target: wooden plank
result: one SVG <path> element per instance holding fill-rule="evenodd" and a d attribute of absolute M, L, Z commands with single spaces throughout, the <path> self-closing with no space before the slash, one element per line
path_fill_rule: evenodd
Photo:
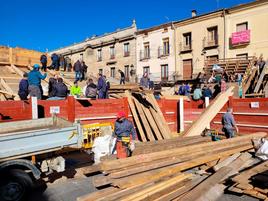
<path fill-rule="evenodd" d="M 144 132 L 140 121 L 138 115 L 134 104 L 130 93 L 128 92 L 130 91 L 125 91 L 125 94 L 128 100 L 128 103 L 132 114 L 136 125 L 137 125 L 138 130 L 142 141 L 147 141 L 146 136 L 145 138 L 145 134 Z"/>
<path fill-rule="evenodd" d="M 234 87 L 230 87 L 226 92 L 220 93 L 212 103 L 205 109 L 197 120 L 193 122 L 193 124 L 182 134 L 185 136 L 194 136 L 201 135 L 204 130 L 205 130 L 207 126 L 213 119 L 223 107 L 229 99 L 229 96 L 232 96 Z"/>
<path fill-rule="evenodd" d="M 155 133 L 157 141 L 158 140 L 164 139 L 163 138 L 159 130 L 153 117 L 152 118 L 152 114 L 150 112 L 149 108 L 147 108 L 143 105 L 141 103 L 141 107 L 151 127 L 153 132 Z"/>
<path fill-rule="evenodd" d="M 191 174 L 179 174 L 179 175 L 172 178 L 166 181 L 160 182 L 150 187 L 144 189 L 139 192 L 132 194 L 121 199 L 121 201 L 129 201 L 133 200 L 138 201 L 145 201 L 143 200 L 149 201 L 153 200 L 158 197 L 158 196 L 163 194 L 167 191 L 171 189 L 173 186 L 173 188 L 184 180 L 191 177 Z"/>
<path fill-rule="evenodd" d="M 229 157 L 221 162 L 214 166 L 213 165 L 213 170 L 216 172 L 217 171 L 221 168 L 230 164 L 231 163 L 237 158 L 241 155 L 241 153 L 237 153 Z"/>
<path fill-rule="evenodd" d="M 23 77 L 24 72 L 19 69 L 19 68 L 14 65 L 11 65 L 11 67 L 15 73 L 16 72 L 20 77 Z"/>
<path fill-rule="evenodd" d="M 200 165 L 206 163 L 210 161 L 216 160 L 222 157 L 228 156 L 238 152 L 244 151 L 252 148 L 252 145 L 248 145 L 246 146 L 239 146 L 230 150 L 230 149 L 223 150 L 219 152 L 216 152 L 212 154 L 208 154 L 202 157 L 195 158 L 195 159 L 183 162 L 175 165 L 162 168 L 154 170 L 149 172 L 145 172 L 138 175 L 134 175 L 123 179 L 113 181 L 112 184 L 121 188 L 127 188 L 131 186 L 137 185 L 138 182 L 140 184 L 145 183 L 151 181 L 156 181 L 164 177 L 167 177 L 180 172 Z"/>
<path fill-rule="evenodd" d="M 169 142 L 164 143 L 166 140 L 166 139 L 158 141 L 153 141 L 156 143 L 152 144 L 144 145 L 139 145 L 142 144 L 144 143 L 139 143 L 135 144 L 135 148 L 136 147 L 132 154 L 132 156 L 137 155 L 155 152 L 159 151 L 163 151 L 169 149 L 173 149 L 179 147 L 189 146 L 190 145 L 203 143 L 212 141 L 211 140 L 211 138 L 207 137 L 199 137 L 198 135 L 198 138 L 184 141 L 185 140 L 183 139 L 187 137 L 176 137 L 175 139 L 168 139 L 170 140 L 174 140 Z M 161 143 L 162 141 L 163 143 Z"/>
<path fill-rule="evenodd" d="M 258 93 L 261 85 L 263 83 L 263 79 L 266 74 L 266 66 L 265 66 L 262 71 L 260 75 L 256 85 L 254 89 L 254 93 Z"/>
<path fill-rule="evenodd" d="M 132 167 L 121 170 L 114 172 L 113 171 L 110 175 L 111 178 L 118 178 L 125 177 L 129 175 L 136 174 L 142 172 L 159 168 L 164 167 L 171 165 L 178 164 L 185 161 L 191 160 L 196 158 L 201 157 L 207 154 L 210 154 L 217 151 L 222 150 L 226 148 L 228 149 L 232 149 L 233 147 L 237 146 L 236 144 L 232 144 L 232 146 L 228 145 L 224 146 L 225 147 L 219 146 L 218 146 L 212 149 L 207 149 L 195 150 L 194 152 L 190 152 L 187 154 L 183 154 L 178 156 L 174 156 L 171 158 L 160 160 L 154 161 L 151 163 L 146 163 L 142 165 L 141 166 L 137 164 L 136 167 Z M 246 144 L 244 144 L 244 146 L 250 144 L 250 142 Z"/>
<path fill-rule="evenodd" d="M 14 92 L 11 88 L 5 81 L 4 79 L 0 78 L 0 82 L 3 88 L 8 92 L 12 94 L 13 97 L 14 95 L 14 100 L 20 100 L 19 96 L 17 95 L 19 94 L 14 93 Z"/>
<path fill-rule="evenodd" d="M 251 84 L 251 82 L 254 78 L 257 72 L 257 68 L 254 68 L 251 73 L 250 76 L 246 82 L 247 83 L 243 83 L 243 94 L 244 96 L 247 92 Z"/>
<path fill-rule="evenodd" d="M 152 132 L 149 124 L 141 107 L 140 103 L 134 98 L 133 97 L 134 104 L 135 104 L 140 117 L 144 126 L 144 128 L 146 132 L 146 134 L 148 138 L 150 141 L 154 141 L 155 139 Z"/>
<path fill-rule="evenodd" d="M 173 191 L 169 192 L 162 196 L 155 199 L 155 201 L 161 201 L 174 200 L 185 193 L 189 191 L 194 187 L 200 183 L 200 182 L 206 178 L 207 177 L 200 177 L 202 178 L 191 180 L 192 181 L 187 181 L 183 186 L 179 187 Z"/>
<path fill-rule="evenodd" d="M 171 132 L 168 125 L 160 108 L 153 94 L 147 94 L 146 98 L 148 98 L 148 100 L 152 105 L 156 111 L 157 115 L 158 113 L 158 118 L 161 120 L 162 124 L 162 125 L 164 128 L 165 133 L 164 131 L 162 134 L 165 140 L 166 139 L 170 139 L 171 137 Z"/>
<path fill-rule="evenodd" d="M 258 138 L 265 137 L 267 134 L 263 132 L 257 132 L 259 133 L 254 133 L 249 135 L 218 141 L 214 142 L 210 142 L 199 144 L 189 146 L 185 147 L 168 150 L 152 153 L 141 155 L 134 156 L 127 158 L 123 159 L 119 159 L 115 161 L 104 161 L 101 163 L 101 167 L 104 171 L 123 168 L 133 165 L 137 165 L 139 163 L 149 162 L 155 160 L 157 160 L 163 158 L 172 157 L 178 155 L 187 154 L 193 151 L 194 150 L 195 151 L 203 149 L 207 149 L 231 144 L 235 144 L 235 143 L 239 145 L 239 143 L 243 144 L 246 142 L 250 142 L 251 144 L 251 139 L 256 138 Z"/>
<path fill-rule="evenodd" d="M 171 132 L 162 112 L 156 100 L 155 99 L 153 94 L 146 94 L 146 97 L 147 101 L 151 103 L 153 107 L 152 109 L 150 106 L 150 110 L 152 114 L 152 116 L 153 116 L 164 139 L 170 139 L 171 137 Z"/>
<path fill-rule="evenodd" d="M 214 186 L 230 176 L 235 172 L 236 173 L 247 160 L 251 158 L 251 155 L 248 153 L 244 153 L 236 159 L 230 164 L 221 168 L 207 179 L 193 189 L 184 196 L 181 198 L 185 201 L 191 201 L 201 199 L 199 198 L 204 197 L 204 199 L 207 195 L 205 194 L 208 193 L 210 189 L 214 187 Z M 210 200 L 217 200 L 215 199 L 211 199 L 213 196 L 209 195 L 210 197 Z M 215 195 L 216 196 L 215 192 L 214 191 L 214 197 Z"/>

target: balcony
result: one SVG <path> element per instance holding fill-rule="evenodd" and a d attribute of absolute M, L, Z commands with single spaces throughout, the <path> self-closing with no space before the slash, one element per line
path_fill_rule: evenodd
<path fill-rule="evenodd" d="M 232 33 L 232 35 L 230 39 L 230 45 L 233 47 L 248 45 L 250 42 L 250 30 L 243 30 L 245 31 L 236 32 Z"/>
<path fill-rule="evenodd" d="M 193 52 L 192 51 L 192 43 L 185 45 L 187 44 L 181 43 L 180 43 L 179 47 L 180 45 L 180 54 L 187 53 Z"/>
<path fill-rule="evenodd" d="M 218 37 L 217 37 L 214 39 L 209 39 L 205 37 L 203 40 L 203 49 L 210 49 L 217 48 L 219 46 L 218 41 Z"/>
<path fill-rule="evenodd" d="M 126 52 L 124 52 L 124 57 L 126 57 L 130 56 L 130 52 L 128 51 Z"/>
<path fill-rule="evenodd" d="M 146 50 L 148 51 L 140 51 L 140 61 L 146 60 L 150 59 L 150 50 Z"/>
<path fill-rule="evenodd" d="M 166 57 L 170 55 L 170 46 L 169 46 L 165 48 L 161 47 L 158 48 L 158 58 L 165 57 Z"/>

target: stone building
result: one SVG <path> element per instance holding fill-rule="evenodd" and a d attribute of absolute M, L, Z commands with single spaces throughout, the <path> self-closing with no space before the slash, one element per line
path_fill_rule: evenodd
<path fill-rule="evenodd" d="M 108 77 L 115 78 L 119 78 L 119 74 L 118 71 L 119 69 L 125 72 L 126 80 L 133 81 L 136 76 L 136 43 L 135 34 L 137 30 L 135 19 L 131 26 L 123 29 L 119 29 L 114 32 L 105 34 L 100 36 L 93 36 L 89 38 L 82 42 L 65 47 L 54 51 L 50 52 L 50 54 L 55 53 L 70 57 L 73 63 L 80 59 L 84 61 L 88 67 L 88 74 L 96 77 L 98 73 L 102 73 Z"/>
<path fill-rule="evenodd" d="M 175 62 L 174 39 L 174 31 L 172 23 L 166 23 L 161 25 L 142 30 L 137 32 L 136 37 L 137 73 L 139 79 L 145 72 L 149 73 L 150 79 L 154 81 L 167 81 L 174 80 L 175 70 Z"/>

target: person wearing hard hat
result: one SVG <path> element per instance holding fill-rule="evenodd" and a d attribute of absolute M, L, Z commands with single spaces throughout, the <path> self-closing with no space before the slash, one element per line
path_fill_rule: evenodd
<path fill-rule="evenodd" d="M 114 137 L 116 137 L 116 146 L 117 158 L 125 158 L 130 156 L 132 151 L 135 149 L 135 143 L 134 143 L 137 137 L 136 136 L 136 132 L 133 125 L 131 121 L 129 121 L 126 117 L 126 113 L 122 111 L 119 111 L 117 115 L 117 119 L 115 123 L 114 130 Z"/>
<path fill-rule="evenodd" d="M 37 97 L 37 99 L 41 99 L 42 98 L 42 94 L 43 92 L 41 84 L 41 80 L 43 80 L 47 77 L 47 73 L 46 72 L 43 76 L 40 72 L 39 69 L 40 69 L 40 65 L 38 64 L 34 64 L 33 69 L 33 70 L 29 72 L 28 76 L 29 88 L 29 95 L 32 97 Z"/>

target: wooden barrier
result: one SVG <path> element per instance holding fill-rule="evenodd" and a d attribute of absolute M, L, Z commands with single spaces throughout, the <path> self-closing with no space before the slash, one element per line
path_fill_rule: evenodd
<path fill-rule="evenodd" d="M 65 118 L 71 121 L 79 120 L 83 123 L 112 122 L 116 121 L 116 115 L 118 111 L 122 110 L 126 112 L 130 120 L 132 120 L 131 112 L 130 112 L 126 98 L 118 99 L 92 100 L 76 100 L 72 97 L 67 97 L 69 99 L 57 101 L 39 100 L 38 105 L 39 117 L 50 117 L 50 107 L 59 107 L 59 112 L 58 116 Z M 261 131 L 268 132 L 268 98 L 259 98 L 237 99 L 230 98 L 229 101 L 221 110 L 212 121 L 211 126 L 212 129 L 217 129 L 221 132 L 221 118 L 228 106 L 233 106 L 234 116 L 239 128 L 240 132 L 244 134 Z M 0 108 L 0 122 L 9 121 L 13 121 L 31 119 L 31 105 L 30 101 L 1 101 Z M 170 100 L 162 99 L 157 102 L 172 132 L 178 132 L 179 128 L 179 119 L 178 115 L 179 103 L 177 100 Z M 193 120 L 197 119 L 205 107 L 203 101 L 189 101 L 191 102 L 184 101 L 184 127 L 188 127 Z"/>

